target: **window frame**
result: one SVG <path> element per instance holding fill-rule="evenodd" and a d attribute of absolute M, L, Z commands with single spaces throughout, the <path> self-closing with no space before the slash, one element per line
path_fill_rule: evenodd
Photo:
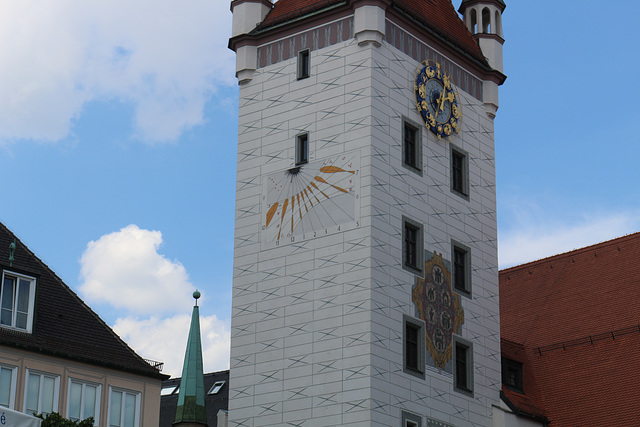
<path fill-rule="evenodd" d="M 401 427 L 422 427 L 422 416 L 403 410 L 402 409 L 401 418 Z"/>
<path fill-rule="evenodd" d="M 310 59 L 310 49 L 306 48 L 299 51 L 297 55 L 297 80 L 301 80 L 310 77 L 310 66 L 311 68 Z"/>
<path fill-rule="evenodd" d="M 219 393 L 226 383 L 226 380 L 215 381 L 214 383 L 209 390 L 208 389 L 207 395 L 214 395 Z"/>
<path fill-rule="evenodd" d="M 403 117 L 402 124 L 402 163 L 404 167 L 422 176 L 422 171 L 423 167 L 422 162 L 422 137 L 421 126 Z M 413 142 L 414 146 L 413 153 L 413 159 L 410 159 L 408 155 L 408 139 L 407 128 L 410 128 L 414 135 L 415 140 Z"/>
<path fill-rule="evenodd" d="M 474 389 L 474 377 L 473 373 L 474 369 L 473 362 L 473 347 L 472 343 L 454 335 L 453 348 L 453 379 L 454 391 L 473 397 Z M 460 370 L 464 370 L 465 377 L 464 377 L 466 385 L 459 384 Z M 459 366 L 462 350 L 464 350 L 464 367 Z"/>
<path fill-rule="evenodd" d="M 516 392 L 520 393 L 524 393 L 523 386 L 523 364 L 514 360 L 502 357 L 502 383 L 509 389 Z M 515 385 L 511 384 L 507 381 L 508 377 L 508 370 L 514 370 L 516 374 L 515 380 L 516 384 Z"/>
<path fill-rule="evenodd" d="M 60 379 L 60 375 L 27 368 L 25 375 L 24 395 L 23 406 L 23 412 L 29 414 L 31 410 L 28 408 L 30 387 L 30 376 L 33 375 L 40 376 L 38 388 L 38 400 L 36 413 L 48 414 L 54 412 L 59 412 Z M 49 413 L 42 410 L 44 388 L 43 387 L 44 378 L 54 379 L 54 387 L 53 394 L 52 409 Z"/>
<path fill-rule="evenodd" d="M 9 385 L 9 397 L 8 406 L 1 405 L 0 403 L 0 407 L 6 407 L 10 409 L 15 409 L 15 400 L 17 388 L 16 389 L 17 383 L 17 377 L 18 367 L 16 366 L 4 364 L 0 364 L 0 374 L 3 369 L 9 370 L 11 373 L 11 377 Z"/>
<path fill-rule="evenodd" d="M 305 132 L 300 134 L 296 135 L 295 144 L 295 166 L 300 166 L 309 163 L 309 132 Z"/>
<path fill-rule="evenodd" d="M 469 190 L 470 186 L 469 179 L 469 156 L 467 152 L 451 144 L 450 155 L 450 182 L 451 192 L 469 201 Z M 460 159 L 461 164 L 457 165 L 456 159 Z"/>
<path fill-rule="evenodd" d="M 73 420 L 83 420 L 91 416 L 94 418 L 94 425 L 98 425 L 100 421 L 100 408 L 102 385 L 97 383 L 76 378 L 69 377 L 68 382 L 67 396 L 66 413 L 66 418 Z M 73 383 L 81 385 L 82 389 L 81 388 L 80 414 L 80 418 L 72 418 L 70 413 L 71 399 L 71 388 Z M 94 415 L 86 415 L 85 410 L 86 397 L 85 394 L 87 386 L 96 387 L 96 393 L 94 405 Z"/>
<path fill-rule="evenodd" d="M 403 370 L 404 372 L 422 379 L 425 379 L 426 363 L 426 324 L 423 320 L 403 314 Z M 409 356 L 409 350 L 407 331 L 408 326 L 413 327 L 417 329 L 416 356 L 416 367 L 409 366 L 408 360 Z"/>
<path fill-rule="evenodd" d="M 424 267 L 424 228 L 422 224 L 407 217 L 403 216 L 402 219 L 402 267 L 407 270 L 415 274 L 422 274 Z M 416 238 L 413 244 L 415 247 L 415 265 L 413 262 L 411 255 L 409 244 L 408 227 L 414 230 L 416 234 Z"/>
<path fill-rule="evenodd" d="M 2 280 L 0 283 L 0 312 L 3 312 L 7 309 L 2 308 L 2 303 L 5 296 L 4 292 L 5 288 L 4 284 L 6 278 L 12 278 L 15 280 L 12 292 L 11 321 L 11 325 L 0 323 L 0 327 L 22 331 L 29 333 L 31 333 L 33 329 L 33 323 L 35 302 L 36 284 L 36 278 L 10 270 L 2 269 Z M 15 295 L 20 291 L 18 287 L 21 280 L 29 282 L 29 294 L 27 303 L 28 307 L 26 325 L 24 328 L 16 326 L 17 320 L 19 299 L 19 295 Z"/>
<path fill-rule="evenodd" d="M 453 267 L 452 273 L 453 290 L 458 293 L 471 298 L 472 294 L 472 279 L 471 268 L 472 262 L 471 253 L 471 249 L 467 246 L 452 240 L 451 247 L 451 263 Z M 459 270 L 457 257 L 457 253 L 461 254 L 463 258 L 462 275 L 464 283 L 462 287 L 459 286 Z"/>
<path fill-rule="evenodd" d="M 122 427 L 126 407 L 124 397 L 128 394 L 135 396 L 134 427 L 139 427 L 140 425 L 141 392 L 133 390 L 124 389 L 119 387 L 109 386 L 108 414 L 107 415 L 107 425 L 110 427 L 114 426 L 118 427 Z M 111 424 L 111 420 L 113 409 L 113 393 L 122 393 L 123 398 L 120 402 L 120 406 L 119 410 L 120 414 L 120 425 Z"/>

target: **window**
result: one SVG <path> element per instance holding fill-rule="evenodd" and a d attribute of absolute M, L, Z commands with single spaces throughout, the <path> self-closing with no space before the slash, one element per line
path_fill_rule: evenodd
<path fill-rule="evenodd" d="M 403 347 L 404 359 L 404 372 L 423 378 L 426 364 L 425 353 L 426 344 L 425 343 L 425 324 L 422 320 L 403 315 L 404 333 L 404 343 Z"/>
<path fill-rule="evenodd" d="M 422 427 L 422 417 L 418 415 L 406 411 L 402 411 L 402 421 L 401 426 L 404 427 Z"/>
<path fill-rule="evenodd" d="M 471 296 L 471 272 L 470 249 L 456 242 L 453 242 L 452 246 L 453 260 L 453 281 L 455 290 L 467 296 Z"/>
<path fill-rule="evenodd" d="M 310 77 L 310 53 L 309 49 L 305 49 L 298 53 L 298 74 L 297 76 L 298 80 Z"/>
<path fill-rule="evenodd" d="M 140 393 L 120 389 L 110 388 L 109 407 L 109 427 L 139 427 L 140 409 Z"/>
<path fill-rule="evenodd" d="M 13 328 L 21 329 L 31 333 L 32 328 L 35 287 L 35 278 L 5 271 L 2 276 L 2 285 L 0 299 L 0 325 Z"/>
<path fill-rule="evenodd" d="M 70 379 L 69 383 L 67 407 L 67 417 L 73 421 L 82 420 L 92 416 L 96 425 L 99 421 L 100 398 L 101 388 L 100 384 L 95 384 L 84 382 L 80 380 Z"/>
<path fill-rule="evenodd" d="M 403 227 L 402 231 L 403 235 L 403 267 L 415 273 L 422 273 L 423 253 L 423 238 L 422 225 L 408 218 L 403 217 Z"/>
<path fill-rule="evenodd" d="M 171 386 L 163 386 L 161 390 L 161 396 L 167 396 L 173 394 L 173 393 L 178 391 L 179 387 L 180 386 L 173 385 L 169 385 Z"/>
<path fill-rule="evenodd" d="M 308 133 L 304 133 L 296 136 L 295 157 L 295 162 L 296 166 L 299 166 L 308 163 L 309 154 L 308 137 Z"/>
<path fill-rule="evenodd" d="M 467 394 L 472 394 L 473 390 L 473 361 L 471 344 L 456 337 L 454 340 L 454 385 L 455 390 Z"/>
<path fill-rule="evenodd" d="M 15 400 L 16 383 L 17 367 L 8 366 L 6 365 L 0 365 L 0 406 L 12 409 L 14 408 Z"/>
<path fill-rule="evenodd" d="M 452 147 L 451 152 L 451 188 L 453 192 L 468 199 L 469 189 L 468 160 L 468 155 L 461 150 Z"/>
<path fill-rule="evenodd" d="M 27 370 L 27 378 L 25 394 L 25 408 L 24 412 L 29 414 L 36 413 L 41 413 L 46 414 L 59 411 L 58 410 L 59 376 Z"/>
<path fill-rule="evenodd" d="M 225 384 L 227 382 L 223 380 L 222 381 L 218 381 L 214 383 L 210 390 L 209 390 L 207 394 L 212 395 L 217 394 Z"/>
<path fill-rule="evenodd" d="M 422 165 L 422 154 L 420 128 L 404 120 L 403 123 L 403 165 L 416 172 L 421 173 Z"/>
<path fill-rule="evenodd" d="M 518 362 L 508 359 L 502 357 L 502 382 L 510 389 L 522 393 L 523 391 L 523 371 L 522 364 Z"/>

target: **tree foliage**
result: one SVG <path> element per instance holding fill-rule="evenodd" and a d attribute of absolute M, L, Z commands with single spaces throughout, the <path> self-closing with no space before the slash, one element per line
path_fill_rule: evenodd
<path fill-rule="evenodd" d="M 72 421 L 64 418 L 54 411 L 53 413 L 47 414 L 46 416 L 42 414 L 38 414 L 35 416 L 43 420 L 41 427 L 94 427 L 94 420 L 92 416 L 84 420 L 78 421 Z"/>

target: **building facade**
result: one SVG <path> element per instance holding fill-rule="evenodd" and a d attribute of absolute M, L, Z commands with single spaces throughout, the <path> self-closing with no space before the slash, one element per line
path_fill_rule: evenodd
<path fill-rule="evenodd" d="M 229 426 L 492 426 L 493 408 L 499 406 L 501 382 L 495 186 L 494 119 L 498 106 L 498 86 L 503 83 L 501 14 L 505 6 L 501 0 L 463 1 L 460 18 L 449 0 L 322 0 L 234 0 L 231 48 L 236 52 L 240 97 L 229 412 Z"/>
<path fill-rule="evenodd" d="M 14 235 L 0 223 L 0 272 L 3 276 L 0 291 L 0 406 L 31 414 L 57 412 L 64 417 L 76 420 L 94 417 L 96 425 L 125 426 L 157 426 L 159 421 L 161 380 L 167 377 L 159 372 L 160 364 L 144 360 L 130 348 L 68 287 Z"/>

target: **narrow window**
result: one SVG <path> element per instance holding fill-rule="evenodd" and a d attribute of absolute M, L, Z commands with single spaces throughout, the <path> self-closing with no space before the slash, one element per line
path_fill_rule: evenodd
<path fill-rule="evenodd" d="M 452 243 L 453 263 L 453 281 L 455 290 L 468 296 L 471 296 L 471 273 L 470 250 L 456 242 Z"/>
<path fill-rule="evenodd" d="M 33 319 L 33 311 L 35 288 L 35 278 L 8 272 L 3 272 L 0 300 L 0 326 L 15 328 L 31 332 Z"/>
<path fill-rule="evenodd" d="M 420 172 L 422 168 L 421 159 L 422 155 L 421 150 L 421 145 L 420 132 L 418 127 L 411 124 L 405 120 L 403 123 L 403 162 L 404 166 L 416 172 Z"/>
<path fill-rule="evenodd" d="M 523 373 L 522 364 L 518 362 L 508 359 L 502 357 L 502 382 L 510 389 L 522 393 L 523 391 Z"/>
<path fill-rule="evenodd" d="M 16 385 L 16 377 L 17 367 L 2 365 L 0 367 L 0 406 L 12 409 L 14 408 Z"/>
<path fill-rule="evenodd" d="M 453 192 L 466 198 L 468 198 L 469 179 L 468 174 L 468 160 L 467 155 L 463 152 L 452 148 L 451 153 L 451 187 Z"/>
<path fill-rule="evenodd" d="M 295 162 L 296 166 L 302 165 L 308 163 L 309 152 L 308 139 L 308 133 L 304 133 L 296 136 L 296 141 Z"/>
<path fill-rule="evenodd" d="M 101 385 L 85 382 L 80 380 L 70 379 L 69 384 L 67 406 L 67 417 L 74 421 L 84 420 L 89 417 L 93 417 L 96 425 L 99 421 L 100 392 L 101 390 Z"/>
<path fill-rule="evenodd" d="M 422 225 L 403 216 L 403 267 L 414 272 L 422 272 L 422 265 L 423 238 Z"/>
<path fill-rule="evenodd" d="M 31 371 L 27 370 L 27 377 L 25 399 L 25 412 L 29 414 L 38 413 L 48 414 L 52 412 L 58 412 L 59 376 Z"/>
<path fill-rule="evenodd" d="M 419 319 L 413 318 L 405 315 L 403 316 L 404 332 L 404 344 L 403 348 L 404 354 L 404 371 L 412 375 L 423 378 L 426 364 L 425 355 L 425 323 Z"/>
<path fill-rule="evenodd" d="M 467 394 L 472 393 L 473 389 L 472 387 L 473 381 L 472 358 L 472 349 L 470 344 L 456 340 L 454 350 L 454 358 L 455 362 L 454 371 L 454 384 L 456 390 Z"/>
<path fill-rule="evenodd" d="M 407 368 L 418 372 L 419 367 L 418 362 L 419 357 L 418 354 L 418 335 L 420 328 L 413 324 L 407 323 L 405 328 L 406 350 L 406 359 L 405 363 Z"/>
<path fill-rule="evenodd" d="M 422 427 L 422 417 L 418 415 L 406 411 L 402 411 L 402 419 L 401 426 L 404 427 Z"/>
<path fill-rule="evenodd" d="M 297 75 L 298 80 L 310 77 L 310 53 L 309 49 L 305 49 L 298 53 L 298 77 Z"/>

